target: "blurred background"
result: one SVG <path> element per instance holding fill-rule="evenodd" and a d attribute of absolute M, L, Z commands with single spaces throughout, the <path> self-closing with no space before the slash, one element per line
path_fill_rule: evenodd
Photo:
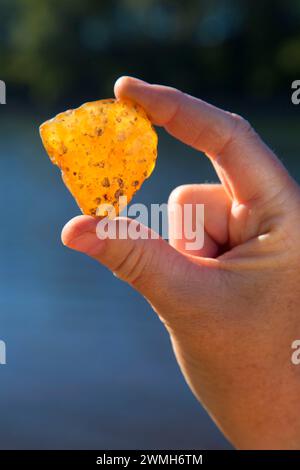
<path fill-rule="evenodd" d="M 189 391 L 175 362 L 167 335 L 144 299 L 93 261 L 61 246 L 60 231 L 67 220 L 80 212 L 60 179 L 58 169 L 51 165 L 39 139 L 38 125 L 53 114 L 86 101 L 112 96 L 114 80 L 125 73 L 153 82 L 171 85 L 243 115 L 249 119 L 286 164 L 296 179 L 300 180 L 299 108 L 291 104 L 291 82 L 300 78 L 300 4 L 298 0 L 263 0 L 259 2 L 222 0 L 0 0 L 0 78 L 7 84 L 7 104 L 0 106 L 0 136 L 2 228 L 0 232 L 0 338 L 7 343 L 7 365 L 0 367 L 0 448 L 5 449 L 185 449 L 226 449 L 230 446 Z M 160 131 L 158 164 L 155 171 L 133 201 L 149 204 L 166 202 L 169 193 L 177 184 L 218 181 L 207 159 L 197 152 L 182 145 Z"/>

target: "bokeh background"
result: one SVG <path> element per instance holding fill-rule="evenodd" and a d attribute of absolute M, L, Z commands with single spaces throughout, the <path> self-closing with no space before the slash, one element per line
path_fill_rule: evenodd
<path fill-rule="evenodd" d="M 7 342 L 7 366 L 0 366 L 0 449 L 104 449 L 108 448 L 137 449 L 225 449 L 231 447 L 189 391 L 175 362 L 167 335 L 144 299 L 93 261 L 61 246 L 60 231 L 65 222 L 80 211 L 60 179 L 58 170 L 49 161 L 39 140 L 38 125 L 53 114 L 86 101 L 112 96 L 114 80 L 124 74 L 174 86 L 246 116 L 276 151 L 296 178 L 300 178 L 299 152 L 300 148 L 299 119 L 300 108 L 291 104 L 291 82 L 300 78 L 300 4 L 298 0 L 263 0 L 259 2 L 226 0 L 0 0 L 0 78 L 7 83 L 7 104 L 0 107 L 1 211 L 0 252 L 0 338 Z M 217 180 L 208 160 L 197 152 L 182 145 L 160 131 L 158 164 L 153 175 L 136 196 L 134 202 L 165 203 L 169 193 L 176 185 Z"/>

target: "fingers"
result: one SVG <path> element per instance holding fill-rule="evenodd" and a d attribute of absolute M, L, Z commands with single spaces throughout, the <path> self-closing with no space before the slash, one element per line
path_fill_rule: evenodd
<path fill-rule="evenodd" d="M 215 107 L 201 100 L 185 94 L 175 89 L 159 85 L 151 85 L 145 82 L 129 77 L 122 77 L 115 83 L 115 93 L 118 98 L 130 98 L 144 107 L 154 124 L 165 127 L 168 132 L 182 141 L 205 153 L 212 161 L 221 179 L 225 184 L 227 189 L 236 201 L 245 203 L 250 200 L 261 198 L 265 199 L 273 197 L 275 193 L 281 190 L 289 179 L 289 175 L 275 155 L 261 140 L 245 120 L 238 116 Z"/>
<path fill-rule="evenodd" d="M 172 246 L 179 251 L 197 256 L 214 258 L 219 254 L 220 248 L 228 242 L 228 229 L 229 211 L 231 206 L 231 202 L 226 193 L 222 185 L 212 184 L 207 184 L 199 185 L 194 184 L 180 186 L 173 190 L 169 198 L 168 204 L 169 220 L 169 241 Z M 191 218 L 194 224 L 196 217 L 196 211 L 197 205 L 203 205 L 204 209 L 204 244 L 203 248 L 195 252 L 187 249 L 187 243 L 190 241 L 186 238 L 183 225 L 190 222 L 183 219 L 182 214 L 178 214 L 175 209 L 178 205 L 184 213 L 184 208 L 192 207 Z M 195 229 L 199 231 L 203 230 L 203 226 L 199 224 Z M 186 215 L 190 215 L 187 211 Z"/>
<path fill-rule="evenodd" d="M 67 223 L 62 232 L 62 241 L 68 247 L 84 253 L 102 263 L 119 277 L 129 283 L 147 298 L 154 307 L 170 315 L 179 306 L 180 302 L 184 303 L 188 300 L 182 291 L 183 287 L 187 291 L 189 273 L 197 271 L 197 277 L 199 273 L 199 268 L 192 264 L 183 256 L 161 239 L 150 239 L 153 233 L 146 227 L 131 219 L 119 218 L 109 222 L 115 222 L 117 238 L 107 238 L 103 240 L 99 239 L 96 233 L 96 228 L 99 220 L 89 216 L 78 216 Z M 140 239 L 132 239 L 132 233 L 139 233 Z M 187 284 L 182 283 L 184 277 Z"/>

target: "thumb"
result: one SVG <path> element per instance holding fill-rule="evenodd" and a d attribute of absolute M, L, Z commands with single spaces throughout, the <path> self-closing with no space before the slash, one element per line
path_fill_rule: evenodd
<path fill-rule="evenodd" d="M 156 310 L 171 315 L 174 311 L 178 312 L 180 305 L 184 306 L 188 300 L 187 286 L 189 286 L 188 278 L 193 275 L 199 267 L 190 262 L 185 256 L 178 252 L 156 234 L 147 227 L 132 219 L 121 217 L 107 222 L 115 224 L 115 237 L 102 239 L 98 237 L 97 225 L 100 221 L 90 216 L 78 216 L 69 221 L 63 229 L 62 234 L 62 243 L 70 248 L 84 253 L 108 267 L 116 276 L 127 282 L 145 296 Z M 133 234 L 138 234 L 139 238 L 133 240 Z"/>

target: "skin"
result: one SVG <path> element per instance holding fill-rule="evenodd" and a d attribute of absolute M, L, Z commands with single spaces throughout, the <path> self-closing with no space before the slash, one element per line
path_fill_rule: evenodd
<path fill-rule="evenodd" d="M 170 194 L 169 205 L 191 203 L 205 203 L 205 244 L 203 249 L 196 253 L 185 250 L 185 240 L 176 240 L 177 225 L 174 215 L 170 216 L 169 245 L 165 240 L 98 239 L 95 232 L 97 220 L 89 216 L 74 217 L 63 229 L 62 240 L 65 245 L 93 257 L 135 288 L 148 300 L 168 331 L 178 363 L 189 387 L 230 441 L 239 449 L 300 449 L 300 421 L 299 408 L 300 370 L 291 361 L 291 343 L 300 337 L 300 238 L 300 189 L 273 153 L 244 119 L 169 87 L 154 85 L 129 77 L 122 77 L 115 84 L 116 98 L 129 98 L 142 105 L 155 125 L 162 126 L 174 137 L 206 154 L 219 176 L 221 184 L 211 185 L 185 185 L 177 188 Z M 117 223 L 125 230 L 131 219 L 119 218 Z M 150 230 L 143 226 L 142 231 Z"/>

